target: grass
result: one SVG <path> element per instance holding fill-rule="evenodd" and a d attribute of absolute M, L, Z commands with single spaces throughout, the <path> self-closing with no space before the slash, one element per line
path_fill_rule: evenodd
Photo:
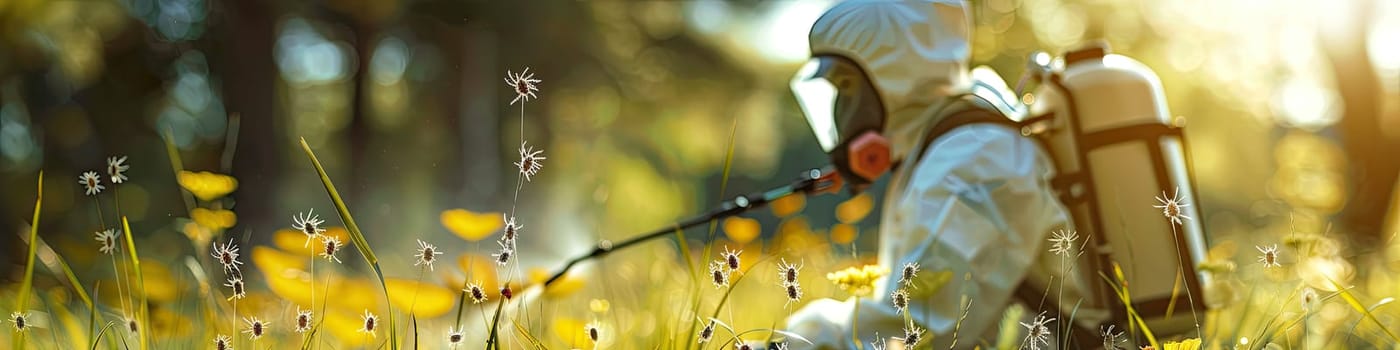
<path fill-rule="evenodd" d="M 807 343 L 805 336 L 785 331 L 784 318 L 791 314 L 777 285 L 776 260 L 804 261 L 804 299 L 793 308 L 819 298 L 844 298 L 849 295 L 822 279 L 823 273 L 871 263 L 871 257 L 851 257 L 845 245 L 832 244 L 821 230 L 808 228 L 804 217 L 794 214 L 778 215 L 782 223 L 768 237 L 741 243 L 719 232 L 719 221 L 712 221 L 703 236 L 691 240 L 681 228 L 674 229 L 675 242 L 659 249 L 618 251 L 595 271 L 567 275 L 561 279 L 580 278 L 587 287 L 571 292 L 543 289 L 540 281 L 513 279 L 517 266 L 505 269 L 498 279 L 519 283 L 516 299 L 497 298 L 494 303 L 468 304 L 466 293 L 448 290 L 448 306 L 442 315 L 422 315 L 408 307 L 397 307 L 388 280 L 395 279 L 380 259 L 404 259 L 408 254 L 377 255 L 310 145 L 303 139 L 300 143 L 344 226 L 344 232 L 373 273 L 328 270 L 323 288 L 298 265 L 243 250 L 253 257 L 248 272 L 261 272 L 267 290 L 256 290 L 241 304 L 224 303 L 217 283 L 210 284 L 208 254 L 160 256 L 158 231 L 138 239 L 127 217 L 119 215 L 133 281 L 84 280 L 84 269 L 74 270 L 62 253 L 64 246 L 50 247 L 39 235 L 44 189 L 41 171 L 28 238 L 24 277 L 14 295 L 13 311 L 31 310 L 31 297 L 38 294 L 44 312 L 70 333 L 60 336 L 58 327 L 4 333 L 13 348 L 88 348 L 125 349 L 133 347 L 120 331 L 126 325 L 102 320 L 100 309 L 116 307 L 96 291 L 102 286 L 130 282 L 139 328 L 134 348 L 205 347 L 216 334 L 239 336 L 238 329 L 218 322 L 241 311 L 286 326 L 286 315 L 276 313 L 294 303 L 296 288 L 324 291 L 315 324 L 306 335 L 293 334 L 284 328 L 254 345 L 276 348 L 296 343 L 302 349 L 353 348 L 355 320 L 343 316 L 347 309 L 385 307 L 387 341 L 365 341 L 364 348 L 440 348 L 443 344 L 434 331 L 446 325 L 468 329 L 468 346 L 493 349 L 630 348 L 724 349 L 738 341 L 776 340 Z M 1297 341 L 1320 337 L 1324 349 L 1400 343 L 1393 331 L 1396 311 L 1379 309 L 1393 299 L 1383 296 L 1370 308 L 1362 301 L 1372 298 L 1344 282 L 1328 279 L 1322 287 L 1335 292 L 1319 301 L 1332 317 L 1321 317 L 1322 311 L 1297 312 L 1290 302 L 1301 283 L 1282 269 L 1250 269 L 1250 275 L 1216 279 L 1250 282 L 1248 298 L 1207 312 L 1204 339 L 1154 333 L 1132 303 L 1123 306 L 1131 321 L 1121 326 L 1155 349 L 1230 348 L 1245 337 L 1252 342 L 1242 348 L 1261 348 L 1271 342 L 1291 348 Z M 715 290 L 701 277 L 718 244 L 755 253 L 722 290 Z M 1016 321 L 1039 310 L 1006 309 L 998 340 L 978 340 L 976 335 L 951 335 L 961 344 L 979 344 L 987 348 L 1013 349 L 1024 337 Z M 582 340 L 575 319 L 599 320 L 613 338 L 594 344 Z M 719 197 L 725 197 L 735 153 L 736 119 L 726 148 Z M 1115 265 L 1114 273 L 1099 275 L 1120 300 L 1130 300 L 1123 271 Z M 221 209 L 225 203 L 203 199 L 197 201 L 187 192 L 181 192 L 187 211 Z M 698 331 L 713 320 L 730 336 L 699 344 Z M 971 309 L 973 295 L 964 295 L 955 329 L 961 330 L 966 315 L 992 311 Z M 171 288 L 178 297 L 171 302 L 162 281 L 187 279 L 198 281 L 190 288 Z M 71 337 L 78 315 L 75 305 L 87 308 L 88 326 Z M 185 172 L 174 147 L 167 142 L 174 173 Z M 305 263 L 294 246 L 269 249 Z M 442 289 L 431 275 L 413 288 L 415 306 L 423 284 Z M 1299 259 L 1318 257 L 1311 250 L 1297 249 Z M 481 315 L 480 323 L 463 321 L 475 312 Z M 170 269 L 161 264 L 177 262 L 188 269 Z M 49 273 L 35 273 L 36 262 L 42 262 Z M 296 283 L 291 290 L 274 288 L 279 283 Z M 932 270 L 921 273 L 951 276 L 951 272 Z M 1068 314 L 1069 323 L 1080 313 L 1077 307 Z M 172 333 L 169 323 L 188 326 Z M 841 339 L 859 338 L 844 333 Z"/>
<path fill-rule="evenodd" d="M 395 316 L 382 269 L 378 259 L 353 218 L 349 210 L 323 167 L 303 137 L 300 142 L 303 149 L 314 166 L 326 190 L 346 228 L 354 245 L 374 271 L 378 282 L 387 304 L 389 304 L 390 312 L 386 313 L 390 332 L 389 342 L 391 349 L 397 350 L 399 346 L 396 329 Z"/>
<path fill-rule="evenodd" d="M 768 240 L 769 248 L 728 242 L 738 248 L 758 252 L 730 281 L 729 287 L 714 292 L 701 277 L 702 263 L 713 257 L 714 247 L 725 240 L 713 224 L 700 248 L 681 230 L 674 230 L 675 244 L 668 250 L 620 252 L 616 265 L 633 266 L 642 260 L 658 269 L 676 272 L 673 286 L 662 280 L 635 281 L 598 272 L 588 276 L 621 289 L 653 296 L 679 292 L 684 303 L 669 305 L 657 299 L 625 299 L 615 293 L 584 292 L 576 297 L 560 299 L 536 296 L 530 302 L 541 314 L 529 320 L 507 310 L 512 303 L 501 297 L 486 308 L 487 316 L 477 330 L 479 344 L 490 349 L 519 348 L 542 349 L 580 346 L 567 340 L 549 336 L 553 319 L 583 314 L 608 315 L 607 326 L 628 327 L 625 320 L 640 317 L 665 321 L 647 335 L 627 336 L 620 328 L 611 333 L 623 337 L 612 341 L 613 347 L 647 346 L 698 349 L 725 348 L 740 340 L 778 339 L 801 342 L 806 340 L 802 335 L 786 332 L 781 319 L 787 314 L 764 304 L 778 304 L 775 261 L 780 257 L 802 257 L 809 267 L 807 277 L 859 263 L 828 244 L 802 250 L 777 243 L 786 235 L 812 234 L 788 231 Z M 39 236 L 43 199 L 43 182 L 41 174 L 29 234 L 24 278 L 16 292 L 14 310 L 30 309 L 31 296 L 36 293 L 37 280 L 48 278 L 75 297 L 69 300 L 43 293 L 43 307 L 69 334 L 92 335 L 80 337 L 59 336 L 59 329 L 10 333 L 12 348 L 80 347 L 94 349 L 165 348 L 175 344 L 205 344 L 211 334 L 232 333 L 209 320 L 227 319 L 216 314 L 234 311 L 220 308 L 218 298 L 189 298 L 206 305 L 187 312 L 211 315 L 192 325 L 194 338 L 157 332 L 156 309 L 149 300 L 153 290 L 150 272 L 140 253 L 150 254 L 136 235 L 126 234 L 123 243 L 131 263 L 135 315 L 142 327 L 135 342 L 129 344 L 112 328 L 123 329 L 117 322 L 101 322 L 98 311 L 105 303 L 89 293 L 89 282 Z M 1387 297 L 1369 308 L 1358 290 L 1338 281 L 1328 280 L 1333 293 L 1318 302 L 1345 307 L 1357 325 L 1331 334 L 1318 332 L 1319 327 L 1302 327 L 1311 315 L 1291 311 L 1292 287 L 1255 284 L 1254 289 L 1281 293 L 1254 293 L 1243 303 L 1217 310 L 1206 322 L 1228 321 L 1223 330 L 1209 325 L 1206 339 L 1163 338 L 1154 332 L 1132 304 L 1124 308 L 1133 321 L 1125 329 L 1140 335 L 1143 343 L 1158 349 L 1225 348 L 1243 334 L 1252 341 L 1247 348 L 1258 348 L 1268 343 L 1297 345 L 1305 336 L 1326 337 L 1329 348 L 1400 343 L 1391 328 L 1394 312 L 1382 313 Z M 375 253 L 310 146 L 301 144 L 342 219 L 351 242 L 361 253 L 374 275 L 357 277 L 375 282 L 374 296 L 387 304 L 387 342 L 370 342 L 369 347 L 400 348 L 436 348 L 442 344 L 431 329 L 442 324 L 461 325 L 468 308 L 480 308 L 465 302 L 465 294 L 455 294 L 456 316 L 423 318 L 416 314 L 397 315 L 386 281 L 390 277 L 381 266 L 381 256 Z M 304 337 L 269 337 L 262 344 L 294 343 L 304 350 L 336 347 L 314 340 L 328 330 L 346 325 L 323 319 Z M 712 319 L 729 333 L 707 345 L 696 342 L 697 330 Z M 1121 268 L 1100 278 L 1123 300 L 1131 300 Z M 806 282 L 807 301 L 820 297 L 842 297 L 844 293 L 810 280 Z M 607 311 L 580 311 L 575 302 L 609 300 L 619 308 Z M 70 308 L 70 302 L 87 309 L 88 325 L 74 327 L 80 308 Z M 204 271 L 197 259 L 176 257 L 196 271 Z M 129 218 L 120 217 L 123 232 L 133 232 Z M 959 344 L 978 343 L 995 346 L 965 335 Z M 336 312 L 322 305 L 320 316 Z M 38 263 L 46 265 L 45 271 L 34 271 Z M 396 321 L 407 320 L 406 327 L 397 326 Z M 726 309 L 740 314 L 725 317 Z M 63 338 L 71 338 L 76 344 L 65 344 Z M 979 311 L 964 309 L 959 314 L 975 313 Z M 209 283 L 199 282 L 201 288 L 208 289 Z M 196 273 L 193 280 L 207 280 Z M 1262 275 L 1252 278 L 1269 281 Z"/>

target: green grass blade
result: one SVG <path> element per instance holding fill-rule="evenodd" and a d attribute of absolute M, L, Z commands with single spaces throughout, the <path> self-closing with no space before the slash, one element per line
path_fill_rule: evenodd
<path fill-rule="evenodd" d="M 96 318 L 97 310 L 92 299 L 69 265 L 56 251 L 41 238 L 34 237 L 38 239 L 39 251 L 41 258 L 40 260 L 53 272 L 61 271 L 66 277 L 70 287 L 75 291 L 84 304 L 90 311 L 89 323 L 86 332 L 95 332 Z"/>
<path fill-rule="evenodd" d="M 341 219 L 350 235 L 352 242 L 375 272 L 386 302 L 386 306 L 390 309 L 386 316 L 389 322 L 390 336 L 390 348 L 397 350 L 399 347 L 392 304 L 389 300 L 389 296 L 383 273 L 376 257 L 340 195 L 320 162 L 304 138 L 299 141 L 303 149 L 309 158 L 318 174 Z"/>
<path fill-rule="evenodd" d="M 736 142 L 738 119 L 736 118 L 732 123 L 730 136 L 727 144 L 721 182 L 721 186 L 718 197 L 723 198 L 726 194 L 727 186 L 732 168 Z M 713 253 L 713 244 L 718 226 L 720 220 L 711 220 L 706 238 L 706 242 L 703 252 L 702 259 L 707 259 Z M 691 322 L 691 326 L 687 331 L 687 347 L 696 343 L 694 337 L 697 336 L 697 328 L 701 327 L 702 320 L 698 320 Z M 695 297 L 692 300 L 692 314 L 699 314 L 700 308 L 700 293 L 694 293 Z M 692 273 L 697 276 L 702 272 L 706 265 L 702 264 L 693 267 Z M 697 282 L 696 286 L 698 289 L 699 285 Z"/>
<path fill-rule="evenodd" d="M 116 324 L 113 322 L 108 322 L 107 325 L 102 328 L 97 334 L 94 339 L 93 344 L 91 347 L 92 350 L 96 350 L 100 339 L 106 334 L 109 329 Z"/>
<path fill-rule="evenodd" d="M 123 216 L 121 219 L 126 243 L 130 257 L 132 260 L 133 270 L 136 276 L 137 284 L 141 286 L 142 291 L 138 311 L 138 316 L 141 321 L 141 328 L 138 332 L 140 340 L 140 349 L 145 350 L 149 348 L 149 334 L 151 331 L 151 326 L 149 320 L 149 311 L 147 307 L 147 295 L 145 288 L 141 265 L 136 249 L 127 217 Z"/>
<path fill-rule="evenodd" d="M 43 194 L 43 172 L 39 172 L 38 187 L 38 193 L 30 226 L 29 246 L 27 256 L 25 271 L 17 301 L 14 308 L 17 312 L 21 312 L 27 308 L 28 301 L 32 287 L 33 272 L 37 253 L 38 241 L 37 237 Z"/>
<path fill-rule="evenodd" d="M 1154 349 L 1162 349 L 1161 345 L 1146 323 L 1133 306 L 1131 300 L 1130 296 L 1126 288 L 1120 288 L 1120 285 L 1126 286 L 1126 281 L 1118 264 L 1113 264 L 1115 275 L 1118 279 L 1118 283 L 1116 283 L 1106 275 L 1101 272 L 1099 274 L 1114 291 L 1124 305 L 1129 318 L 1129 327 L 1131 330 L 1133 322 L 1137 324 L 1137 328 L 1141 330 Z"/>
<path fill-rule="evenodd" d="M 1337 282 L 1329 278 L 1328 281 L 1337 289 L 1339 294 L 1346 302 L 1350 306 L 1362 314 L 1379 328 L 1396 344 L 1400 344 L 1400 337 L 1398 337 L 1368 310 L 1348 289 Z"/>
<path fill-rule="evenodd" d="M 505 304 L 505 298 L 500 298 L 496 309 L 493 315 L 488 337 L 486 345 L 486 349 L 500 349 L 498 334 L 498 327 L 501 314 Z"/>
<path fill-rule="evenodd" d="M 512 322 L 518 336 L 527 341 L 531 345 L 533 349 L 547 349 L 540 340 L 531 334 L 529 332 L 524 326 L 517 322 Z"/>
<path fill-rule="evenodd" d="M 21 286 L 20 292 L 14 308 L 15 312 L 24 312 L 27 308 L 29 298 L 33 284 L 33 273 L 38 243 L 37 234 L 43 197 L 43 172 L 41 171 L 38 177 L 37 193 L 33 215 L 30 225 L 30 229 L 29 246 L 24 277 Z M 18 349 L 22 347 L 23 335 L 12 338 L 12 348 Z"/>

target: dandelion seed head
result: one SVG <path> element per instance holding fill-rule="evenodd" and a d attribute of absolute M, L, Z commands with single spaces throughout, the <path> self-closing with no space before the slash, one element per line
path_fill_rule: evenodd
<path fill-rule="evenodd" d="M 248 334 L 250 339 L 257 340 L 261 338 L 265 333 L 268 323 L 258 319 L 255 317 L 251 317 L 243 319 L 247 325 L 247 329 L 242 332 Z"/>
<path fill-rule="evenodd" d="M 727 245 L 722 254 L 723 261 L 728 268 L 732 271 L 740 269 L 740 255 L 742 252 L 742 250 L 735 250 L 731 251 Z"/>
<path fill-rule="evenodd" d="M 880 338 L 877 332 L 876 336 L 877 340 L 871 342 L 872 350 L 886 350 L 886 342 L 884 338 Z"/>
<path fill-rule="evenodd" d="M 502 239 L 513 243 L 517 237 L 519 230 L 523 228 L 523 225 L 518 224 L 515 217 L 503 215 L 504 226 Z"/>
<path fill-rule="evenodd" d="M 321 241 L 322 248 L 319 255 L 326 258 L 329 261 L 334 261 L 338 263 L 343 262 L 335 255 L 339 250 L 343 248 L 342 242 L 336 237 L 325 235 L 321 235 Z"/>
<path fill-rule="evenodd" d="M 600 332 L 599 325 L 596 321 L 586 324 L 586 333 L 590 340 L 596 344 L 599 340 Z"/>
<path fill-rule="evenodd" d="M 711 340 L 714 334 L 715 327 L 716 325 L 716 321 L 712 320 L 700 331 L 698 338 L 698 343 L 705 343 Z"/>
<path fill-rule="evenodd" d="M 1310 287 L 1305 287 L 1301 293 L 1300 301 L 1304 310 L 1313 310 L 1315 307 L 1319 297 L 1317 291 Z"/>
<path fill-rule="evenodd" d="M 1039 350 L 1042 345 L 1048 346 L 1050 331 L 1047 326 L 1048 323 L 1055 321 L 1055 318 L 1046 318 L 1044 310 L 1030 323 L 1019 323 L 1028 330 L 1027 338 L 1029 347 L 1034 350 Z"/>
<path fill-rule="evenodd" d="M 127 156 L 122 156 L 118 157 L 114 156 L 107 159 L 107 170 L 110 179 L 113 183 L 118 184 L 124 183 L 129 178 L 123 173 L 129 169 L 129 165 L 123 164 L 127 161 Z"/>
<path fill-rule="evenodd" d="M 790 303 L 799 302 L 803 296 L 803 292 L 800 285 L 797 283 L 789 283 L 784 285 L 785 294 L 788 300 L 784 305 L 785 309 Z"/>
<path fill-rule="evenodd" d="M 295 325 L 295 331 L 298 333 L 303 333 L 309 331 L 313 322 L 313 313 L 309 310 L 303 311 L 298 307 L 296 320 Z"/>
<path fill-rule="evenodd" d="M 472 299 L 474 304 L 478 304 L 487 301 L 488 297 L 478 282 L 473 282 L 464 289 Z"/>
<path fill-rule="evenodd" d="M 106 254 L 111 254 L 118 248 L 117 241 L 117 237 L 120 236 L 120 231 L 113 229 L 108 229 L 106 230 L 97 232 L 95 240 L 100 243 L 99 252 Z"/>
<path fill-rule="evenodd" d="M 1256 246 L 1256 248 L 1261 254 L 1257 260 L 1262 263 L 1265 268 L 1280 267 L 1277 245 L 1276 244 L 1268 247 Z"/>
<path fill-rule="evenodd" d="M 898 283 L 907 286 L 911 286 L 916 277 L 920 267 L 917 262 L 910 262 L 905 264 L 901 270 L 900 278 Z"/>
<path fill-rule="evenodd" d="M 904 329 L 904 337 L 900 339 L 906 348 L 914 348 L 922 339 L 924 330 L 911 324 Z"/>
<path fill-rule="evenodd" d="M 416 256 L 415 266 L 422 265 L 426 265 L 431 270 L 433 270 L 433 264 L 436 259 L 436 255 L 440 255 L 444 252 L 438 251 L 436 247 L 421 240 L 417 240 L 419 247 Z"/>
<path fill-rule="evenodd" d="M 1127 340 L 1124 336 L 1124 333 L 1120 331 L 1115 332 L 1115 325 L 1109 325 L 1105 328 L 1101 326 L 1101 333 L 1103 340 L 1103 348 L 1106 350 L 1120 350 L 1124 348 L 1120 344 L 1125 344 Z"/>
<path fill-rule="evenodd" d="M 508 264 L 513 256 L 514 251 L 507 243 L 502 241 L 497 242 L 501 248 L 500 252 L 492 255 L 495 259 L 496 263 L 500 266 L 504 267 Z"/>
<path fill-rule="evenodd" d="M 519 101 L 527 101 L 536 98 L 535 92 L 539 90 L 536 85 L 542 81 L 538 79 L 534 79 L 534 74 L 529 72 L 528 66 L 525 70 L 517 74 L 508 71 L 505 80 L 506 84 L 516 93 L 516 97 L 509 103 L 512 105 Z"/>
<path fill-rule="evenodd" d="M 1054 233 L 1050 239 L 1052 245 L 1050 252 L 1054 254 L 1069 257 L 1071 254 L 1075 243 L 1079 238 L 1079 237 L 1076 231 L 1066 230 L 1059 230 Z"/>
<path fill-rule="evenodd" d="M 721 289 L 729 285 L 729 274 L 730 270 L 726 267 L 725 263 L 718 261 L 710 263 L 709 269 L 712 281 L 717 289 Z"/>
<path fill-rule="evenodd" d="M 1160 204 L 1153 207 L 1162 210 L 1164 216 L 1177 225 L 1183 224 L 1183 220 L 1191 220 L 1192 218 L 1185 214 L 1184 208 L 1191 206 L 1184 202 L 1184 198 L 1180 197 L 1179 188 L 1175 189 L 1172 197 L 1167 197 L 1164 191 L 1161 196 L 1156 198 Z"/>
<path fill-rule="evenodd" d="M 326 230 L 320 226 L 325 222 L 314 213 L 314 208 L 305 213 L 299 213 L 293 217 L 293 228 L 298 230 L 306 235 L 306 241 L 304 244 L 304 248 L 309 246 L 309 243 L 315 238 L 322 236 Z"/>
<path fill-rule="evenodd" d="M 361 317 L 362 317 L 363 325 L 359 332 L 366 333 L 371 336 L 375 336 L 376 329 L 378 320 L 377 316 L 371 313 L 366 309 Z"/>
<path fill-rule="evenodd" d="M 449 327 L 447 339 L 448 341 L 449 347 L 454 348 L 459 347 L 464 339 L 462 330 Z"/>
<path fill-rule="evenodd" d="M 908 307 L 909 297 L 908 293 L 904 289 L 900 289 L 895 291 L 891 295 L 891 301 L 897 312 L 902 312 Z"/>
<path fill-rule="evenodd" d="M 231 338 L 225 335 L 219 335 L 214 339 L 215 349 L 218 350 L 232 350 L 233 348 L 231 344 Z"/>
<path fill-rule="evenodd" d="M 80 175 L 78 183 L 82 184 L 85 190 L 85 194 L 90 196 L 97 195 L 106 188 L 101 184 L 101 180 L 96 171 L 88 171 Z"/>
<path fill-rule="evenodd" d="M 541 171 L 543 166 L 542 161 L 548 159 L 541 155 L 545 150 L 535 150 L 533 146 L 527 147 L 526 142 L 522 141 L 519 151 L 520 161 L 514 163 L 522 176 L 524 176 L 527 182 L 529 181 Z"/>
<path fill-rule="evenodd" d="M 214 244 L 214 250 L 212 255 L 223 267 L 226 273 L 227 272 L 240 269 L 238 265 L 243 264 L 238 260 L 239 254 L 239 247 L 230 239 L 228 243 L 220 245 L 217 241 Z"/>
<path fill-rule="evenodd" d="M 779 266 L 779 276 L 784 284 L 788 284 L 797 283 L 800 270 L 802 266 L 791 264 L 782 259 L 782 261 Z"/>
<path fill-rule="evenodd" d="M 232 293 L 231 299 L 243 299 L 246 295 L 245 286 L 244 282 L 240 279 L 230 279 L 226 282 L 225 286 L 232 288 Z"/>
<path fill-rule="evenodd" d="M 29 322 L 29 317 L 28 313 L 12 312 L 10 316 L 10 320 L 13 324 L 16 332 L 21 332 L 25 331 L 30 327 Z"/>

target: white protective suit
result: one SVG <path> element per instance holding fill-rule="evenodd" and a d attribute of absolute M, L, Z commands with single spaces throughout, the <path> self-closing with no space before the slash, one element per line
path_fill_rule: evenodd
<path fill-rule="evenodd" d="M 951 130 L 920 153 L 926 131 L 938 121 L 935 111 L 947 96 L 978 87 L 981 95 L 998 93 L 1014 102 L 1003 81 L 990 72 L 967 73 L 969 12 L 959 0 L 924 2 L 850 2 L 838 4 L 815 22 L 809 37 L 812 55 L 843 55 L 861 66 L 877 91 L 888 114 L 882 134 L 891 141 L 891 158 L 900 162 L 889 183 L 880 224 L 879 262 L 893 273 L 878 282 L 874 297 L 861 299 L 858 329 L 866 347 L 879 336 L 885 339 L 903 337 L 904 318 L 889 302 L 889 294 L 898 287 L 899 269 L 907 263 L 919 263 L 921 284 L 928 285 L 946 270 L 953 278 L 941 288 L 910 289 L 910 316 L 916 326 L 928 330 L 918 348 L 948 349 L 963 308 L 962 297 L 970 297 L 970 310 L 958 329 L 958 349 L 993 342 L 997 325 L 1023 277 L 1042 282 L 1061 272 L 1061 258 L 1048 252 L 1047 239 L 1053 230 L 1072 229 L 1066 209 L 1059 203 L 1048 182 L 1054 176 L 1051 161 L 1037 143 L 1008 126 L 984 124 L 965 125 Z M 853 302 L 824 299 L 811 302 L 788 319 L 788 329 L 814 342 L 817 349 L 854 349 L 851 330 Z M 1075 288 L 1067 283 L 1065 300 L 1076 300 Z M 796 348 L 814 348 L 801 342 L 790 342 Z M 1069 284 L 1082 285 L 1081 277 Z"/>

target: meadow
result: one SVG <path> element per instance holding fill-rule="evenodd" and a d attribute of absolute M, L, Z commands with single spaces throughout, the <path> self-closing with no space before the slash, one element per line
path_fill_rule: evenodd
<path fill-rule="evenodd" d="M 613 241 L 601 240 L 583 250 L 608 251 L 608 256 L 589 260 L 554 280 L 561 267 L 522 265 L 516 241 L 558 239 L 550 233 L 531 231 L 533 223 L 550 220 L 508 207 L 495 211 L 453 209 L 403 220 L 435 220 L 461 240 L 450 242 L 416 241 L 412 251 L 374 249 L 403 235 L 363 232 L 313 148 L 304 139 L 296 150 L 314 169 L 334 213 L 307 211 L 287 214 L 286 227 L 268 233 L 238 228 L 238 216 L 224 198 L 238 189 L 238 179 L 224 174 L 183 168 L 176 147 L 167 140 L 168 159 L 131 159 L 142 167 L 168 162 L 180 188 L 186 216 L 170 219 L 183 225 L 183 235 L 137 237 L 122 210 L 122 185 L 129 167 L 127 156 L 111 156 L 106 169 L 76 174 L 38 174 L 32 220 L 77 220 L 94 222 L 87 237 L 66 237 L 88 245 L 65 250 L 47 243 L 37 225 L 30 225 L 22 284 L 1 291 L 8 329 L 0 339 L 14 349 L 288 348 L 313 349 L 371 348 L 644 349 L 748 349 L 802 345 L 803 336 L 783 331 L 785 318 L 813 299 L 869 298 L 872 285 L 884 278 L 909 279 L 912 274 L 943 274 L 936 267 L 877 266 L 875 256 L 852 245 L 867 219 L 877 202 L 869 193 L 846 199 L 832 212 L 809 212 L 804 195 L 780 197 L 766 207 L 781 223 L 764 229 L 757 220 L 741 216 L 712 221 L 696 230 L 677 230 L 668 239 L 639 244 L 642 249 L 612 250 Z M 1195 334 L 1157 337 L 1141 320 L 1103 331 L 1104 348 L 1203 349 L 1400 349 L 1398 310 L 1391 305 L 1400 280 L 1382 273 L 1366 275 L 1355 271 L 1382 270 L 1393 241 L 1356 253 L 1329 231 L 1304 229 L 1326 225 L 1317 218 L 1304 218 L 1273 244 L 1252 245 L 1219 239 L 1198 269 L 1215 277 L 1199 296 L 1209 305 Z M 549 153 L 526 142 L 524 105 L 536 97 L 540 81 L 526 70 L 504 78 L 520 107 L 521 128 L 514 188 L 517 198 L 546 167 Z M 1016 306 L 1004 312 L 1000 338 L 971 343 L 986 349 L 1055 348 L 1048 340 L 1062 336 L 1053 319 L 1042 317 L 1025 324 L 1021 316 L 1037 312 Z M 69 181 L 75 177 L 98 209 L 91 217 L 47 217 L 43 209 L 45 181 Z M 915 326 L 884 339 L 850 339 L 865 349 L 924 349 L 924 331 Z M 1058 254 L 1082 252 L 1082 238 L 1062 231 L 1045 244 Z M 1162 208 L 1165 220 L 1184 219 L 1175 200 L 1143 198 L 1140 205 Z M 719 197 L 734 196 L 727 182 L 736 145 L 731 134 Z M 834 216 L 840 222 L 830 227 L 810 227 L 807 216 Z M 1114 287 L 1131 283 L 1119 276 L 1101 276 Z M 908 304 L 898 290 L 883 300 Z M 187 248 L 194 254 L 166 254 Z"/>

